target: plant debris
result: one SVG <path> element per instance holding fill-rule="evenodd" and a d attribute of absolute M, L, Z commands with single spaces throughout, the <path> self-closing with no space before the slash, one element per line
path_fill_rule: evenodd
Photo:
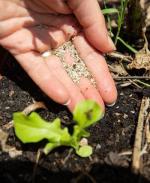
<path fill-rule="evenodd" d="M 141 104 L 141 106 L 138 119 L 137 127 L 136 131 L 134 147 L 133 151 L 132 170 L 136 173 L 138 173 L 140 170 L 141 160 L 140 162 L 141 158 L 142 145 L 143 133 L 145 120 L 145 116 L 146 117 L 148 112 L 147 111 L 150 106 L 150 98 L 146 97 L 143 97 Z"/>
<path fill-rule="evenodd" d="M 12 158 L 14 158 L 18 156 L 22 155 L 22 151 L 18 150 L 14 147 L 10 146 L 6 144 L 8 137 L 8 133 L 3 131 L 4 130 L 0 129 L 0 140 L 1 148 L 3 152 L 9 153 L 9 156 Z"/>
<path fill-rule="evenodd" d="M 150 71 L 150 52 L 148 48 L 148 42 L 144 32 L 143 31 L 143 36 L 145 40 L 145 42 L 144 46 L 141 50 L 136 53 L 135 58 L 132 62 L 133 63 L 128 64 L 128 69 L 145 69 L 146 71 Z"/>

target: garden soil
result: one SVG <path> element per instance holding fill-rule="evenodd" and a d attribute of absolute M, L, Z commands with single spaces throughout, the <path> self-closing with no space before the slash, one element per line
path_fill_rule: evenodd
<path fill-rule="evenodd" d="M 22 154 L 12 158 L 8 152 L 4 152 L 1 147 L 0 156 L 0 182 L 3 183 L 57 183 L 61 182 L 68 183 L 125 183 L 132 183 L 137 182 L 146 183 L 150 182 L 150 151 L 148 147 L 147 152 L 143 157 L 141 174 L 135 174 L 131 171 L 132 153 L 138 116 L 141 102 L 143 96 L 149 96 L 149 90 L 138 89 L 133 85 L 126 87 L 122 87 L 118 85 L 118 99 L 116 104 L 110 108 L 106 108 L 106 112 L 105 117 L 94 126 L 93 126 L 88 130 L 92 133 L 89 139 L 89 144 L 93 146 L 94 152 L 90 158 L 81 158 L 68 148 L 64 147 L 58 148 L 46 156 L 42 153 L 40 156 L 37 164 L 37 155 L 40 149 L 44 147 L 45 141 L 35 144 L 22 144 L 15 135 L 13 127 L 11 127 L 7 130 L 3 128 L 12 120 L 12 116 L 14 112 L 23 110 L 35 101 L 39 101 L 44 102 L 48 109 L 41 109 L 37 111 L 43 118 L 50 121 L 58 117 L 62 120 L 62 124 L 70 126 L 73 123 L 71 114 L 66 108 L 53 102 L 46 96 L 39 89 L 25 73 L 12 57 L 11 55 L 1 48 L 1 60 L 7 61 L 7 64 L 0 61 L 1 76 L 0 79 L 0 128 L 8 133 L 7 145 L 13 147 L 22 152 Z"/>

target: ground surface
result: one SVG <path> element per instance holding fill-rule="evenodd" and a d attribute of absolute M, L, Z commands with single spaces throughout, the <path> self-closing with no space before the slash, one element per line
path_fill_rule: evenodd
<path fill-rule="evenodd" d="M 137 90 L 137 88 L 131 85 L 123 88 L 118 85 L 118 94 L 119 92 L 118 100 L 115 106 L 111 108 L 107 108 L 104 119 L 94 126 L 90 128 L 91 135 L 89 142 L 94 148 L 94 154 L 89 158 L 80 158 L 73 153 L 69 153 L 69 149 L 65 148 L 60 148 L 54 151 L 47 156 L 42 155 L 36 168 L 35 167 L 36 156 L 38 149 L 43 147 L 43 143 L 23 145 L 15 136 L 12 128 L 8 129 L 9 135 L 7 144 L 17 148 L 17 150 L 22 150 L 23 154 L 14 158 L 10 158 L 9 154 L 0 150 L 0 182 L 5 183 L 25 183 L 34 182 L 38 183 L 51 182 L 55 183 L 62 182 L 69 182 L 73 183 L 80 182 L 116 183 L 125 182 L 150 182 L 150 155 L 148 154 L 144 155 L 143 160 L 142 170 L 140 175 L 136 175 L 131 172 L 131 155 L 125 155 L 121 156 L 120 153 L 128 151 L 132 151 L 135 135 L 135 130 L 142 97 L 149 94 L 149 92 L 142 92 L 145 90 Z M 36 101 L 44 101 L 49 110 L 43 110 L 37 111 L 46 119 L 51 120 L 57 117 L 60 117 L 63 123 L 70 124 L 71 122 L 71 115 L 67 109 L 50 101 L 32 82 L 14 60 L 1 49 L 1 53 L 5 53 L 5 58 L 1 58 L 10 60 L 4 65 L 0 67 L 4 70 L 0 72 L 3 76 L 0 80 L 0 127 L 3 128 L 5 124 L 12 120 L 12 114 L 16 111 L 21 111 L 35 100 Z"/>
<path fill-rule="evenodd" d="M 9 134 L 7 141 L 7 145 L 13 147 L 22 152 L 22 155 L 11 158 L 8 152 L 4 152 L 4 149 L 0 145 L 0 183 L 57 183 L 61 182 L 68 183 L 132 183 L 136 182 L 141 183 L 150 183 L 150 147 L 147 148 L 147 153 L 142 156 L 142 161 L 140 174 L 134 174 L 131 170 L 133 145 L 134 141 L 141 101 L 144 95 L 150 97 L 150 89 L 140 89 L 136 86 L 130 83 L 129 86 L 120 80 L 116 80 L 118 91 L 118 100 L 115 106 L 106 109 L 106 114 L 104 119 L 89 129 L 91 133 L 89 140 L 90 145 L 92 145 L 94 149 L 93 155 L 89 158 L 81 158 L 76 155 L 67 148 L 65 147 L 57 149 L 46 156 L 41 155 L 37 166 L 36 162 L 35 164 L 38 150 L 43 147 L 45 143 L 43 142 L 36 144 L 23 144 L 15 137 L 13 127 L 12 127 L 7 130 L 4 128 L 12 119 L 13 112 L 25 110 L 24 109 L 35 101 L 41 101 L 45 103 L 48 109 L 47 110 L 43 109 L 37 111 L 42 117 L 50 121 L 60 116 L 62 122 L 66 125 L 70 125 L 72 122 L 72 117 L 67 109 L 49 100 L 28 77 L 11 56 L 4 50 L 0 47 L 0 128 Z M 134 71 L 129 71 L 131 76 L 137 75 L 139 76 L 143 75 L 143 71 Z M 138 49 L 142 48 L 142 44 L 131 39 Z M 119 66 L 119 76 L 126 74 Z M 2 143 L 1 130 L 0 132 L 0 142 Z M 123 47 L 122 51 L 126 53 L 126 49 Z M 122 83 L 125 84 L 123 88 Z M 147 37 L 150 35 L 148 32 Z M 122 153 L 126 153 L 123 156 Z M 114 2 L 119 2 L 115 0 Z M 118 67 L 118 62 L 116 66 Z M 113 69 L 115 68 L 113 64 Z"/>

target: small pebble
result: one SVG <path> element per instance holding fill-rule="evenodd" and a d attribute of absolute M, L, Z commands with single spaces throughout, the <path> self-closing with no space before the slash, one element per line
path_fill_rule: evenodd
<path fill-rule="evenodd" d="M 101 149 L 101 145 L 99 144 L 96 145 L 96 150 L 100 150 Z"/>
<path fill-rule="evenodd" d="M 88 144 L 88 140 L 86 138 L 82 138 L 79 144 L 81 146 L 89 145 Z"/>
<path fill-rule="evenodd" d="M 127 113 L 126 115 L 125 113 L 123 116 L 124 119 L 127 119 L 128 117 Z"/>

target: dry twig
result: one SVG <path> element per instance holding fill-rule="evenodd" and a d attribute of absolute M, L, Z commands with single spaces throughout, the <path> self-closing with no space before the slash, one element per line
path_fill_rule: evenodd
<path fill-rule="evenodd" d="M 140 169 L 141 155 L 142 147 L 142 143 L 143 133 L 145 117 L 147 114 L 147 109 L 149 108 L 150 104 L 150 98 L 146 97 L 143 97 L 141 104 L 138 120 L 137 127 L 136 131 L 135 140 L 133 151 L 132 164 L 132 171 L 133 169 L 134 173 L 138 173 Z"/>
<path fill-rule="evenodd" d="M 22 151 L 20 150 L 18 150 L 14 147 L 6 144 L 7 142 L 8 137 L 8 133 L 3 131 L 4 130 L 0 129 L 0 142 L 2 151 L 8 153 L 11 158 L 14 158 L 18 156 L 22 155 Z"/>
<path fill-rule="evenodd" d="M 122 54 L 122 53 L 114 51 L 115 52 L 107 53 L 106 55 L 111 58 L 118 59 L 122 61 L 125 61 L 131 63 L 131 61 L 134 59 L 130 56 L 127 56 Z"/>
<path fill-rule="evenodd" d="M 150 144 L 150 129 L 149 124 L 150 126 L 149 122 L 150 124 L 150 111 L 149 113 L 146 120 L 145 130 L 147 143 Z"/>
<path fill-rule="evenodd" d="M 37 171 L 39 161 L 42 155 L 43 151 L 40 149 L 39 148 L 37 152 L 36 161 L 33 169 L 32 178 L 32 183 L 35 183 L 35 179 Z"/>
<path fill-rule="evenodd" d="M 150 76 L 118 76 L 116 77 L 116 76 L 112 78 L 116 80 L 127 79 L 150 79 Z"/>

